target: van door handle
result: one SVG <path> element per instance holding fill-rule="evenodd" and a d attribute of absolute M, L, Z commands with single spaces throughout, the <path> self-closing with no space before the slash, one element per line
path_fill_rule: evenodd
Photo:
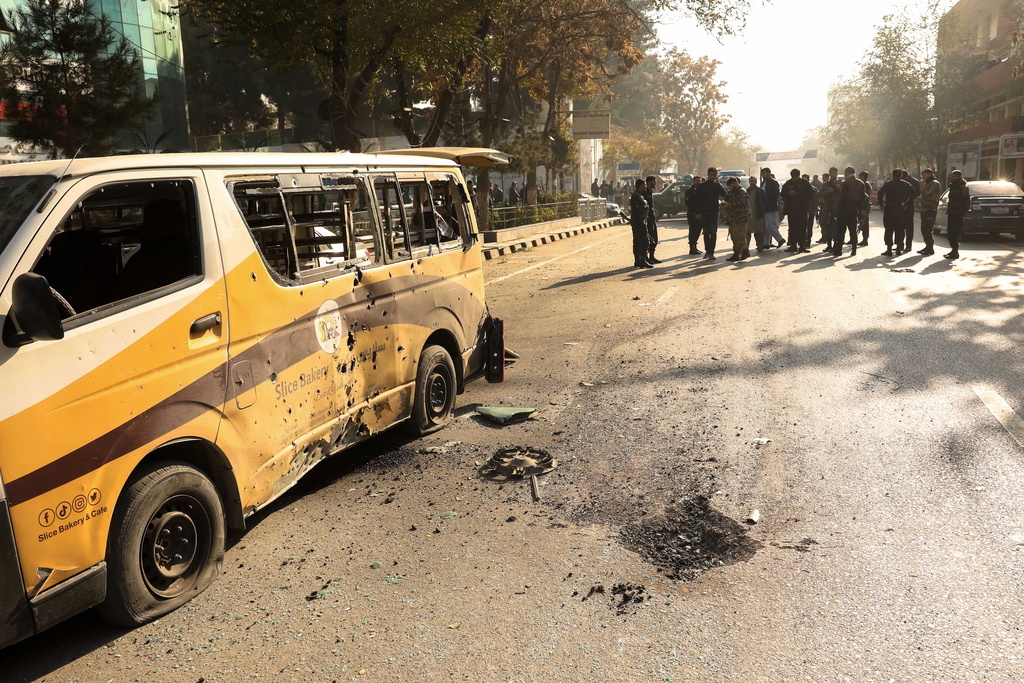
<path fill-rule="evenodd" d="M 190 330 L 190 335 L 198 335 L 204 332 L 212 329 L 221 324 L 221 312 L 215 312 L 199 318 L 192 323 Z"/>

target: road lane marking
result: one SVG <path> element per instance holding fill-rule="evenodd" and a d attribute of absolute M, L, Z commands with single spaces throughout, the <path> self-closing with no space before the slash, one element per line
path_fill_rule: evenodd
<path fill-rule="evenodd" d="M 621 235 L 615 235 L 590 245 L 561 255 L 542 262 L 485 282 L 485 285 L 493 284 L 544 266 L 564 258 L 584 251 L 616 238 L 621 237 Z"/>
<path fill-rule="evenodd" d="M 1024 422 L 997 392 L 974 386 L 973 390 L 994 416 L 1019 445 L 1024 446 Z"/>
<path fill-rule="evenodd" d="M 656 303 L 666 303 L 674 296 L 678 289 L 677 287 L 669 287 L 665 292 L 665 293 L 656 300 Z"/>

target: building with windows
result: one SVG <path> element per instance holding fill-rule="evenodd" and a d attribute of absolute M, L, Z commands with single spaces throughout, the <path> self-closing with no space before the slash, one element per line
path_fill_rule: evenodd
<path fill-rule="evenodd" d="M 157 139 L 165 135 L 159 149 L 189 150 L 184 67 L 182 59 L 182 45 L 177 3 L 169 0 L 92 0 L 94 12 L 105 14 L 110 20 L 114 31 L 126 37 L 135 47 L 141 57 L 146 95 L 151 96 L 159 90 L 160 102 L 141 140 L 125 140 L 125 150 L 143 146 L 152 148 Z M 7 136 L 10 127 L 0 118 L 0 164 L 28 160 L 46 152 L 19 145 Z M 10 30 L 10 15 L 26 0 L 0 0 L 0 40 L 5 39 L 2 32 Z M 0 105 L 0 117 L 5 108 Z"/>
<path fill-rule="evenodd" d="M 938 66 L 941 76 L 955 74 L 957 79 L 966 79 L 963 88 L 969 106 L 955 119 L 948 122 L 947 169 L 960 168 L 967 177 L 978 179 L 1004 178 L 1019 183 L 1024 182 L 1024 73 L 1020 51 L 1021 12 L 1019 3 L 1014 0 L 961 0 L 941 18 L 939 33 Z"/>

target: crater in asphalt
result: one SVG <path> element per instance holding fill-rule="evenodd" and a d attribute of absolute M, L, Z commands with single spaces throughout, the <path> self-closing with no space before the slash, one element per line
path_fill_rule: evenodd
<path fill-rule="evenodd" d="M 714 509 L 706 493 L 693 493 L 658 516 L 624 527 L 620 532 L 620 539 L 623 544 L 657 567 L 669 578 L 686 581 L 692 581 L 711 568 L 749 560 L 764 544 L 748 536 L 748 528 Z"/>

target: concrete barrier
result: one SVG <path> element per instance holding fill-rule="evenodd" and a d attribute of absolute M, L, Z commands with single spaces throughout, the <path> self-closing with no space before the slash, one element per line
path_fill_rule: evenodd
<path fill-rule="evenodd" d="M 544 232 L 551 232 L 580 225 L 582 224 L 582 217 L 574 216 L 568 218 L 496 230 L 489 230 L 481 232 L 484 243 L 503 243 L 513 241 Z"/>
<path fill-rule="evenodd" d="M 566 226 L 562 229 L 551 230 L 551 225 L 560 223 L 564 221 L 554 221 L 526 226 L 522 226 L 513 230 L 524 231 L 527 236 L 514 239 L 512 241 L 486 245 L 482 248 L 485 259 L 490 260 L 497 257 L 554 242 L 563 239 L 595 231 L 622 224 L 622 220 L 618 218 L 610 218 L 586 224 L 580 224 L 578 216 L 576 226 Z M 505 231 L 487 231 L 491 232 L 507 232 Z"/>

